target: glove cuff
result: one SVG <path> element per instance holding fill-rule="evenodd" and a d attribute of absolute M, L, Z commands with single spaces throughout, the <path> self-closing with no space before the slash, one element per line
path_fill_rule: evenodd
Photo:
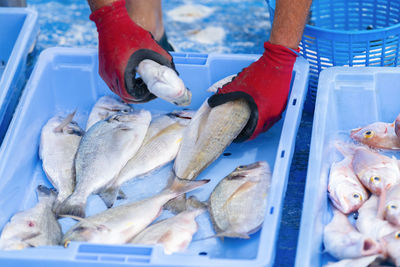
<path fill-rule="evenodd" d="M 300 49 L 298 48 L 295 50 L 286 47 L 281 45 L 273 44 L 269 42 L 265 42 L 264 45 L 265 50 L 263 55 L 264 59 L 270 63 L 268 64 L 274 64 L 279 70 L 288 72 L 292 72 L 293 66 L 296 60 L 296 59 L 299 55 Z"/>

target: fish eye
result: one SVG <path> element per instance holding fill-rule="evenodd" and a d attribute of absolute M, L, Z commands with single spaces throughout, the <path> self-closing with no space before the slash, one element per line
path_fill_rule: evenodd
<path fill-rule="evenodd" d="M 121 112 L 122 113 L 127 114 L 125 113 L 129 113 L 129 110 L 127 109 L 122 109 Z"/>
<path fill-rule="evenodd" d="M 368 131 L 364 132 L 363 136 L 365 137 L 363 138 L 368 138 L 366 139 L 373 137 L 375 133 L 373 132 L 375 131 L 370 130 L 366 130 Z"/>
<path fill-rule="evenodd" d="M 353 198 L 362 200 L 362 196 L 360 194 L 356 193 L 354 193 L 353 196 Z"/>
<path fill-rule="evenodd" d="M 64 248 L 67 248 L 71 242 L 70 240 L 66 240 L 64 243 Z"/>
<path fill-rule="evenodd" d="M 371 176 L 370 181 L 374 183 L 379 183 L 381 180 L 382 179 L 378 176 Z"/>
<path fill-rule="evenodd" d="M 387 207 L 388 210 L 396 210 L 397 208 L 397 206 L 393 204 L 389 205 Z"/>
<path fill-rule="evenodd" d="M 395 233 L 395 237 L 396 239 L 400 239 L 400 231 L 399 231 Z"/>

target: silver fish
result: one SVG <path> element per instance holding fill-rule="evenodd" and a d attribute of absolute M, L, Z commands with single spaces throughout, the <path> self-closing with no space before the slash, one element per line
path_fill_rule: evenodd
<path fill-rule="evenodd" d="M 189 245 L 192 239 L 192 236 L 198 231 L 198 225 L 195 218 L 207 209 L 199 209 L 184 211 L 175 216 L 165 220 L 160 221 L 150 226 L 141 232 L 128 243 L 150 245 L 161 244 L 163 245 L 165 254 L 170 254 L 184 251 Z"/>
<path fill-rule="evenodd" d="M 385 219 L 394 225 L 399 226 L 400 228 L 400 184 L 392 186 L 389 190 L 388 190 L 386 198 L 384 215 Z"/>
<path fill-rule="evenodd" d="M 86 202 L 89 195 L 102 192 L 117 176 L 120 171 L 128 161 L 138 150 L 142 143 L 151 120 L 151 115 L 149 111 L 141 110 L 136 112 L 118 113 L 109 117 L 105 120 L 99 122 L 92 126 L 82 139 L 78 149 L 75 161 L 76 173 L 76 187 L 72 195 L 63 202 L 56 211 L 58 215 L 64 215 L 68 214 L 80 217 L 85 217 L 85 212 Z"/>
<path fill-rule="evenodd" d="M 137 71 L 151 93 L 167 101 L 175 104 L 181 106 L 186 106 L 190 104 L 192 95 L 190 91 L 186 88 L 183 82 L 174 70 L 168 67 L 159 64 L 153 60 L 145 59 L 138 64 Z"/>
<path fill-rule="evenodd" d="M 257 231 L 261 226 L 264 220 L 265 213 L 267 202 L 267 198 L 271 182 L 271 174 L 269 166 L 267 162 L 260 161 L 246 166 L 239 166 L 229 175 L 219 182 L 211 194 L 209 200 L 209 210 L 213 224 L 218 236 L 236 237 L 243 238 L 249 238 L 248 235 Z"/>
<path fill-rule="evenodd" d="M 75 112 L 66 117 L 56 116 L 50 119 L 43 128 L 41 134 L 39 152 L 39 156 L 42 161 L 42 167 L 53 186 L 57 189 L 58 193 L 57 198 L 54 204 L 54 209 L 69 196 L 73 192 L 75 185 L 75 171 L 74 160 L 81 138 L 84 134 L 84 131 L 78 126 L 76 122 L 72 121 Z"/>
<path fill-rule="evenodd" d="M 166 164 L 175 158 L 179 148 L 182 139 L 183 131 L 186 126 L 190 121 L 192 113 L 188 111 L 181 111 L 158 117 L 152 121 L 150 125 L 142 145 L 138 151 L 127 163 L 123 168 L 113 183 L 103 192 L 100 195 L 108 207 L 112 206 L 115 200 L 119 190 L 122 184 L 136 177 L 142 176 Z"/>
<path fill-rule="evenodd" d="M 385 247 L 386 251 L 385 251 L 389 258 L 395 265 L 396 266 L 400 266 L 400 228 L 398 228 L 398 230 L 391 233 L 387 235 L 382 238 L 383 246 Z"/>
<path fill-rule="evenodd" d="M 384 236 L 396 230 L 396 227 L 389 223 L 389 222 L 377 217 L 378 205 L 378 197 L 372 194 L 370 197 L 361 207 L 358 212 L 358 218 L 356 221 L 356 227 L 361 233 L 370 237 L 375 240 L 379 240 Z"/>
<path fill-rule="evenodd" d="M 75 218 L 81 221 L 71 228 L 64 236 L 63 240 L 64 246 L 68 245 L 70 241 L 86 241 L 95 243 L 118 244 L 123 244 L 127 242 L 144 229 L 160 215 L 164 204 L 169 200 L 179 195 L 199 187 L 209 181 L 207 180 L 191 181 L 176 179 L 171 186 L 160 193 L 152 197 L 136 202 L 114 207 L 96 215 L 85 218 Z"/>
<path fill-rule="evenodd" d="M 86 124 L 86 131 L 92 126 L 99 121 L 104 120 L 110 116 L 115 114 L 119 112 L 124 113 L 132 112 L 133 108 L 119 99 L 115 98 L 116 97 L 106 95 L 98 99 L 98 100 L 92 109 Z"/>
<path fill-rule="evenodd" d="M 338 259 L 357 258 L 377 254 L 383 252 L 378 242 L 367 236 L 357 231 L 349 221 L 346 215 L 345 215 L 338 210 L 334 209 L 333 213 L 334 215 L 330 223 L 326 225 L 324 229 L 323 240 L 326 252 L 330 253 L 333 256 Z"/>
<path fill-rule="evenodd" d="M 245 100 L 239 100 L 231 101 L 213 108 L 210 108 L 206 100 L 193 117 L 189 125 L 185 128 L 181 145 L 174 163 L 173 175 L 182 179 L 194 180 L 197 176 L 217 158 L 218 158 L 225 149 L 239 134 L 245 126 L 250 116 L 250 108 Z M 169 202 L 167 208 L 174 212 L 179 212 L 185 209 L 184 197 Z"/>
<path fill-rule="evenodd" d="M 6 225 L 3 230 L 0 237 L 0 249 L 7 250 L 18 250 L 30 247 L 46 246 L 51 245 L 57 245 L 61 242 L 62 234 L 61 227 L 58 222 L 55 215 L 52 211 L 53 204 L 56 199 L 56 195 L 54 191 L 43 186 L 37 186 L 38 203 L 34 207 L 28 210 L 15 214 Z"/>

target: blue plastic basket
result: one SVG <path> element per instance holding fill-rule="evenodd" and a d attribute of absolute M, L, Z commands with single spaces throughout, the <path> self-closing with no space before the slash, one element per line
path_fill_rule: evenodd
<path fill-rule="evenodd" d="M 24 8 L 0 8 L 0 96 L 0 144 L 3 139 L 13 114 L 22 90 L 24 84 L 26 80 L 26 63 L 28 53 L 33 49 L 39 29 L 37 23 L 37 15 L 36 11 Z"/>
<path fill-rule="evenodd" d="M 95 266 L 125 266 L 129 265 L 158 266 L 272 266 L 274 257 L 284 194 L 286 190 L 288 176 L 307 86 L 308 64 L 306 60 L 299 58 L 294 68 L 294 77 L 287 110 L 282 119 L 267 132 L 255 140 L 239 144 L 233 144 L 226 149 L 231 155 L 222 156 L 217 160 L 200 175 L 199 179 L 210 178 L 211 182 L 195 192 L 199 199 L 206 200 L 217 183 L 239 165 L 251 163 L 260 160 L 266 160 L 273 170 L 273 176 L 266 216 L 262 230 L 252 235 L 249 240 L 227 238 L 223 241 L 216 238 L 193 242 L 185 253 L 179 253 L 167 256 L 159 246 L 103 245 L 73 242 L 66 250 L 62 246 L 30 249 L 19 251 L 0 251 L 0 266 L 18 265 L 23 266 Z M 84 126 L 90 109 L 100 96 L 112 93 L 98 75 L 97 51 L 90 49 L 52 48 L 42 52 L 24 91 L 0 151 L 0 230 L 14 213 L 31 207 L 36 203 L 35 188 L 39 183 L 49 185 L 38 158 L 38 149 L 41 129 L 48 119 L 58 113 L 65 114 L 77 109 L 76 120 L 80 125 Z M 198 108 L 205 99 L 212 94 L 206 91 L 209 86 L 223 77 L 236 73 L 259 57 L 255 55 L 217 55 L 172 53 L 177 69 L 186 84 L 193 92 L 191 108 Z M 123 190 L 130 196 L 128 202 L 151 196 L 162 189 L 166 183 L 172 164 L 169 164 L 149 177 L 124 186 Z M 149 103 L 137 105 L 134 108 L 145 108 L 155 112 L 170 112 L 178 107 L 157 98 Z M 214 235 L 208 214 L 203 214 L 198 219 L 200 228 L 194 239 Z M 91 196 L 89 200 L 87 211 L 89 215 L 104 210 L 105 206 L 97 196 Z M 71 219 L 61 219 L 64 232 L 72 224 Z"/>
<path fill-rule="evenodd" d="M 303 37 L 300 44 L 301 54 L 310 62 L 310 74 L 309 87 L 305 109 L 311 112 L 314 108 L 319 74 L 323 69 L 334 66 L 398 66 L 399 62 L 400 32 L 400 0 L 314 0 L 311 7 L 309 21 L 304 30 Z M 275 0 L 267 0 L 272 20 L 275 7 Z"/>
<path fill-rule="evenodd" d="M 361 127 L 377 121 L 392 122 L 400 112 L 400 106 L 397 101 L 400 97 L 400 68 L 362 67 L 364 68 L 334 67 L 323 71 L 320 76 L 315 109 L 305 191 L 296 258 L 296 267 L 317 267 L 325 265 L 329 261 L 335 261 L 334 258 L 323 252 L 323 230 L 325 225 L 330 222 L 332 216 L 331 205 L 328 200 L 327 189 L 329 170 L 332 163 L 339 161 L 343 158 L 336 150 L 333 144 L 334 140 L 350 140 L 349 135 L 350 129 Z M 392 154 L 399 158 L 399 151 Z"/>

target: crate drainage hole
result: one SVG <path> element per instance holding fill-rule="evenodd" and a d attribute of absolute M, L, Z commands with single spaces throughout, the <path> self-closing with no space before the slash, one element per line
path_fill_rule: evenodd
<path fill-rule="evenodd" d="M 205 256 L 209 253 L 205 252 L 199 252 L 199 255 L 201 256 Z"/>
<path fill-rule="evenodd" d="M 233 154 L 229 152 L 225 152 L 224 154 L 223 152 L 223 156 L 229 156 Z"/>
<path fill-rule="evenodd" d="M 281 153 L 281 158 L 283 158 L 285 154 L 285 151 L 283 149 Z"/>
<path fill-rule="evenodd" d="M 297 102 L 297 99 L 293 99 L 292 105 L 295 106 Z"/>

